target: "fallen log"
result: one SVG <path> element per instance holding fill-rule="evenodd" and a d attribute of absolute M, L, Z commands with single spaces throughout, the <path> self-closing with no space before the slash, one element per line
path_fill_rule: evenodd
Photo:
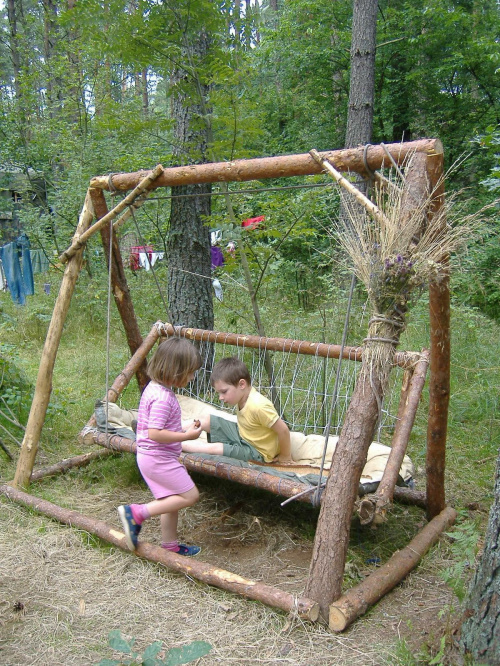
<path fill-rule="evenodd" d="M 405 548 L 393 554 L 387 562 L 367 577 L 358 585 L 350 589 L 342 596 L 330 605 L 329 618 L 330 629 L 337 632 L 341 632 L 392 589 L 414 568 L 429 549 L 438 539 L 442 532 L 455 522 L 457 513 L 453 508 L 447 507 L 426 525 Z"/>
<path fill-rule="evenodd" d="M 146 542 L 140 542 L 134 554 L 144 559 L 162 564 L 172 570 L 211 585 L 263 603 L 286 612 L 295 612 L 304 620 L 317 621 L 319 614 L 318 604 L 304 597 L 298 598 L 288 592 L 248 579 L 193 558 L 187 558 Z M 123 550 L 129 551 L 124 534 L 103 521 L 85 516 L 75 511 L 64 508 L 6 485 L 1 485 L 0 492 L 13 501 L 67 525 L 82 529 Z"/>
<path fill-rule="evenodd" d="M 100 459 L 113 454 L 114 451 L 107 449 L 100 449 L 102 450 L 95 451 L 65 459 L 50 466 L 33 471 L 30 478 L 30 482 L 37 481 L 47 477 L 67 472 L 68 470 L 85 466 L 96 459 Z"/>

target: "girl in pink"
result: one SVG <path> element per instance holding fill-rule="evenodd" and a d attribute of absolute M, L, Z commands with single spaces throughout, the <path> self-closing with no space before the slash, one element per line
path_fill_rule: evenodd
<path fill-rule="evenodd" d="M 198 439 L 201 432 L 199 421 L 195 421 L 184 431 L 182 427 L 180 406 L 172 388 L 183 388 L 190 382 L 201 365 L 201 357 L 195 346 L 184 338 L 173 337 L 161 342 L 146 369 L 151 380 L 144 390 L 140 402 L 137 421 L 137 461 L 139 468 L 155 499 L 147 504 L 135 504 L 118 506 L 118 513 L 122 523 L 129 548 L 135 550 L 143 521 L 151 517 L 160 515 L 162 542 L 161 547 L 185 556 L 195 556 L 202 550 L 197 546 L 188 546 L 177 541 L 178 510 L 195 504 L 199 497 L 199 492 L 184 466 L 179 461 L 182 441 Z"/>

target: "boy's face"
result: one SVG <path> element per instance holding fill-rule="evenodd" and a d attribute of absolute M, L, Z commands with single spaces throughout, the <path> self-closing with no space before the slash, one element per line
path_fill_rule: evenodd
<path fill-rule="evenodd" d="M 214 382 L 214 389 L 219 395 L 220 402 L 233 406 L 239 404 L 242 400 L 246 398 L 248 386 L 246 380 L 241 379 L 236 386 L 232 384 L 229 384 L 221 380 Z"/>

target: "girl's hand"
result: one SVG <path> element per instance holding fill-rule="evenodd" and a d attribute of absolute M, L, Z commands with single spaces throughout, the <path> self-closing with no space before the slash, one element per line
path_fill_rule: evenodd
<path fill-rule="evenodd" d="M 199 420 L 195 420 L 192 424 L 187 427 L 185 431 L 186 440 L 193 440 L 199 438 L 201 434 L 202 430 L 201 425 Z"/>

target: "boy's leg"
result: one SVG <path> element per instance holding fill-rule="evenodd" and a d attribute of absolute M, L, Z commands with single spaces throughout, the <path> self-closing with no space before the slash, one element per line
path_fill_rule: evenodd
<path fill-rule="evenodd" d="M 208 414 L 199 419 L 200 421 L 200 425 L 202 429 L 203 430 L 208 433 L 210 433 L 210 424 L 211 416 L 212 415 Z"/>
<path fill-rule="evenodd" d="M 216 416 L 212 416 L 211 421 L 211 426 L 210 439 L 223 442 L 223 455 L 246 462 L 250 460 L 264 462 L 264 458 L 258 450 L 248 442 L 241 438 L 236 422 Z"/>
<path fill-rule="evenodd" d="M 214 455 L 223 455 L 223 444 L 218 442 L 211 443 L 197 440 L 195 441 L 191 441 L 187 440 L 182 442 L 182 451 L 188 453 L 204 453 Z"/>

